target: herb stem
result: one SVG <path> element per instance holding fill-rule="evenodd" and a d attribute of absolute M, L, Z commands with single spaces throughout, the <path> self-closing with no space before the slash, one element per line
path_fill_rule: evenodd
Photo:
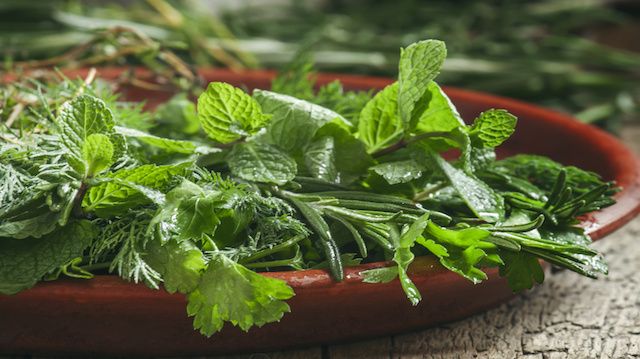
<path fill-rule="evenodd" d="M 102 262 L 98 263 L 77 267 L 84 271 L 90 272 L 104 269 L 108 269 L 111 265 L 111 262 Z"/>

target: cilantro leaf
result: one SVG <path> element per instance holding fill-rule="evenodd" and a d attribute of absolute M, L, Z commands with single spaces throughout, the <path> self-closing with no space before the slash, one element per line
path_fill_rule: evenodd
<path fill-rule="evenodd" d="M 494 250 L 496 246 L 491 243 L 481 241 L 490 236 L 490 232 L 479 228 L 469 228 L 457 230 L 446 229 L 430 222 L 425 230 L 425 239 L 419 239 L 418 243 L 422 245 L 439 258 L 440 263 L 448 269 L 468 279 L 474 283 L 478 283 L 487 278 L 486 274 L 478 267 L 481 263 L 488 255 L 485 250 Z M 501 263 L 500 257 L 490 259 Z"/>
<path fill-rule="evenodd" d="M 321 106 L 289 96 L 263 90 L 255 90 L 253 94 L 254 98 L 260 103 L 264 112 L 273 115 L 272 119 L 267 127 L 267 137 L 270 143 L 279 147 L 288 152 L 297 152 L 302 151 L 311 140 L 318 129 L 323 125 L 335 119 L 349 126 L 350 123 L 337 113 Z"/>
<path fill-rule="evenodd" d="M 82 174 L 86 173 L 88 165 L 83 157 L 83 147 L 89 136 L 93 134 L 110 134 L 114 125 L 113 115 L 111 111 L 101 99 L 88 95 L 81 95 L 72 100 L 65 103 L 61 106 L 55 122 L 59 130 L 61 143 L 67 150 L 66 155 L 68 162 L 77 172 Z"/>
<path fill-rule="evenodd" d="M 426 40 L 412 44 L 406 48 L 401 50 L 399 66 L 398 95 L 398 111 L 405 130 L 410 131 L 414 128 L 420 114 L 416 114 L 414 111 L 418 103 L 424 96 L 428 86 L 433 79 L 438 75 L 447 53 L 444 42 L 436 40 Z"/>
<path fill-rule="evenodd" d="M 180 241 L 172 241 L 162 244 L 158 241 L 153 241 L 146 246 L 146 252 L 144 258 L 147 262 L 153 268 L 163 277 L 164 287 L 169 293 L 181 292 L 179 293 L 188 293 L 196 289 L 199 283 L 201 277 L 202 271 L 207 267 L 202 253 L 195 244 L 187 240 Z"/>
<path fill-rule="evenodd" d="M 404 132 L 402 122 L 398 115 L 398 82 L 386 87 L 375 95 L 365 106 L 360 113 L 358 125 L 358 138 L 366 144 L 368 153 L 373 153 L 390 145 L 401 139 Z"/>
<path fill-rule="evenodd" d="M 497 109 L 491 109 L 480 114 L 475 120 L 472 126 L 469 130 L 469 134 L 474 138 L 477 138 L 484 147 L 496 147 L 500 145 L 513 134 L 517 122 L 517 118 L 505 110 Z"/>
<path fill-rule="evenodd" d="M 232 174 L 245 180 L 265 183 L 284 184 L 293 179 L 297 172 L 297 163 L 288 155 L 274 146 L 266 144 L 254 142 L 249 142 L 236 145 L 227 157 L 228 164 Z"/>
<path fill-rule="evenodd" d="M 243 137 L 247 137 L 255 133 L 266 124 L 269 117 L 263 114 L 259 104 L 250 96 L 240 89 L 226 83 L 220 82 L 213 82 L 208 85 L 207 90 L 199 96 L 197 105 L 198 117 L 203 128 L 207 135 L 212 139 L 221 143 L 230 143 Z"/>
<path fill-rule="evenodd" d="M 91 243 L 97 233 L 97 229 L 89 220 L 77 220 L 69 223 L 65 226 L 41 238 L 11 239 L 3 237 L 0 241 L 0 294 L 14 294 L 24 289 L 30 288 L 45 275 L 75 258 L 81 256 L 83 252 Z"/>
<path fill-rule="evenodd" d="M 500 275 L 506 277 L 510 287 L 515 292 L 521 291 L 527 289 L 531 289 L 535 283 L 541 284 L 544 280 L 544 272 L 537 258 L 529 253 L 521 252 L 502 251 L 501 254 L 505 264 L 500 267 Z"/>
<path fill-rule="evenodd" d="M 188 295 L 188 304 L 187 309 L 188 315 L 194 317 L 194 327 L 199 330 L 203 335 L 210 336 L 221 330 L 225 322 L 229 322 L 247 332 L 253 326 L 261 326 L 267 323 L 279 321 L 285 313 L 290 311 L 289 306 L 283 301 L 294 296 L 293 291 L 284 281 L 272 278 L 256 273 L 233 261 L 221 254 L 216 254 L 211 260 L 203 274 L 197 289 Z"/>

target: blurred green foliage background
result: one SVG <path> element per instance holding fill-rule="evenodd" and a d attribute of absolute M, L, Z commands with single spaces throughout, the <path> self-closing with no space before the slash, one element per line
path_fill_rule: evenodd
<path fill-rule="evenodd" d="M 399 47 L 421 39 L 436 38 L 446 41 L 450 53 L 439 81 L 443 84 L 485 91 L 525 100 L 571 113 L 581 120 L 614 130 L 622 121 L 638 117 L 640 104 L 640 59 L 638 35 L 640 31 L 640 3 L 632 1 L 578 0 L 427 1 L 409 0 L 381 1 L 368 0 L 282 1 L 181 1 L 159 0 L 132 1 L 18 1 L 0 0 L 0 46 L 6 71 L 45 67 L 76 67 L 106 64 L 141 64 L 173 77 L 185 77 L 190 82 L 188 64 L 200 66 L 223 66 L 238 70 L 249 68 L 281 68 L 302 54 L 312 57 L 318 70 L 380 75 L 395 74 Z"/>

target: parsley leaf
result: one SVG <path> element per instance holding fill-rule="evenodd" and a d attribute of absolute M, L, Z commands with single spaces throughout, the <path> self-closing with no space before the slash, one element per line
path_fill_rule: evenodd
<path fill-rule="evenodd" d="M 294 296 L 293 290 L 283 281 L 265 276 L 254 272 L 220 254 L 215 254 L 203 274 L 197 289 L 188 295 L 188 315 L 194 317 L 194 327 L 199 330 L 203 335 L 210 336 L 221 330 L 225 322 L 229 322 L 247 332 L 252 326 L 261 326 L 268 323 L 280 320 L 285 313 L 290 311 L 289 306 L 283 301 Z"/>

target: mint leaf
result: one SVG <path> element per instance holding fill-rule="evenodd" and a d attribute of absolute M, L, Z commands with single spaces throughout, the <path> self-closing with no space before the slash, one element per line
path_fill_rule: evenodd
<path fill-rule="evenodd" d="M 316 138 L 320 138 L 325 136 L 329 136 L 333 138 L 335 156 L 334 154 L 335 166 L 338 173 L 338 178 L 341 184 L 350 184 L 367 174 L 368 169 L 373 163 L 373 158 L 367 152 L 364 144 L 350 133 L 346 128 L 342 126 L 340 121 L 327 123 L 316 132 Z"/>
<path fill-rule="evenodd" d="M 464 122 L 457 110 L 455 106 L 434 80 L 427 84 L 425 93 L 418 104 L 416 106 L 415 111 L 417 116 L 417 122 L 414 131 L 417 133 L 448 132 L 460 127 L 466 126 Z"/>
<path fill-rule="evenodd" d="M 233 149 L 228 156 L 227 161 L 232 174 L 238 177 L 248 181 L 267 183 L 272 183 L 281 185 L 286 183 L 294 178 L 297 172 L 297 164 L 291 157 L 274 146 L 267 144 L 252 142 L 235 145 Z"/>
<path fill-rule="evenodd" d="M 365 106 L 360 113 L 358 125 L 358 136 L 362 142 L 366 144 L 368 153 L 373 153 L 394 143 L 401 139 L 403 134 L 403 124 L 398 115 L 398 82 L 386 87 L 375 95 Z"/>
<path fill-rule="evenodd" d="M 188 295 L 188 315 L 194 317 L 194 327 L 199 330 L 203 335 L 210 336 L 221 330 L 225 322 L 229 322 L 247 332 L 253 326 L 261 326 L 267 323 L 279 321 L 285 313 L 290 311 L 289 306 L 283 301 L 294 296 L 293 290 L 283 281 L 258 274 L 233 261 L 221 254 L 216 254 L 209 263 L 204 273 L 197 289 Z"/>
<path fill-rule="evenodd" d="M 273 115 L 273 116 L 267 128 L 267 136 L 270 143 L 279 147 L 288 152 L 298 152 L 303 150 L 311 140 L 318 129 L 323 125 L 335 119 L 344 123 L 350 126 L 350 123 L 337 113 L 328 109 L 312 103 L 289 96 L 262 90 L 255 90 L 253 94 L 254 98 L 260 103 L 264 112 Z"/>
<path fill-rule="evenodd" d="M 157 130 L 161 132 L 165 136 L 172 135 L 181 137 L 185 135 L 190 135 L 197 134 L 200 130 L 200 123 L 198 118 L 195 104 L 188 98 L 186 93 L 182 92 L 174 96 L 167 102 L 157 107 L 154 114 L 154 117 L 158 123 Z"/>
<path fill-rule="evenodd" d="M 436 163 L 448 179 L 451 184 L 463 199 L 474 214 L 479 218 L 487 222 L 492 223 L 496 222 L 504 217 L 504 201 L 502 197 L 495 192 L 486 184 L 472 175 L 466 173 L 450 164 L 440 156 L 436 154 L 434 157 Z"/>
<path fill-rule="evenodd" d="M 169 293 L 181 292 L 179 293 L 188 293 L 196 289 L 199 283 L 202 272 L 207 267 L 202 252 L 192 242 L 185 240 L 181 241 L 171 241 L 162 245 L 159 241 L 153 241 L 146 246 L 145 261 L 163 277 L 164 287 Z"/>
<path fill-rule="evenodd" d="M 90 188 L 83 200 L 83 209 L 88 212 L 92 212 L 101 217 L 107 217 L 125 213 L 129 209 L 141 205 L 147 204 L 150 202 L 147 197 L 133 186 L 118 182 L 123 181 L 145 188 L 157 190 L 165 190 L 175 177 L 184 175 L 188 167 L 192 165 L 189 161 L 180 164 L 159 166 L 151 164 L 129 169 L 124 169 L 105 175 L 104 178 L 113 180 Z"/>
<path fill-rule="evenodd" d="M 88 165 L 83 157 L 83 151 L 84 145 L 88 137 L 93 134 L 110 134 L 114 125 L 113 114 L 102 100 L 89 95 L 81 95 L 72 100 L 65 103 L 61 106 L 55 122 L 58 127 L 62 145 L 66 148 L 67 152 L 65 154 L 69 163 L 77 172 L 82 174 L 86 173 Z"/>
<path fill-rule="evenodd" d="M 207 90 L 199 96 L 197 107 L 199 121 L 207 135 L 212 139 L 221 143 L 229 143 L 244 137 L 247 137 L 255 133 L 266 124 L 269 117 L 263 114 L 259 104 L 250 96 L 240 89 L 226 83 L 220 82 L 213 82 L 208 85 Z"/>
<path fill-rule="evenodd" d="M 500 145 L 514 133 L 517 122 L 517 118 L 505 110 L 497 109 L 491 109 L 480 114 L 474 121 L 473 125 L 469 130 L 469 134 L 474 138 L 475 138 L 485 147 L 496 147 Z"/>
<path fill-rule="evenodd" d="M 91 134 L 86 139 L 82 147 L 83 158 L 87 166 L 86 171 L 87 176 L 91 177 L 109 168 L 113 163 L 114 147 L 108 136 L 101 134 Z"/>
<path fill-rule="evenodd" d="M 310 173 L 312 177 L 318 178 L 330 182 L 339 182 L 339 175 L 335 165 L 335 159 L 336 155 L 335 142 L 334 138 L 329 136 L 324 136 L 309 144 L 304 155 L 304 161 L 307 169 Z"/>
<path fill-rule="evenodd" d="M 372 170 L 384 178 L 391 185 L 402 183 L 406 183 L 418 178 L 420 178 L 425 167 L 413 159 L 381 163 L 370 168 Z"/>
<path fill-rule="evenodd" d="M 414 113 L 417 104 L 424 96 L 428 86 L 433 79 L 438 75 L 447 53 L 444 42 L 436 40 L 426 40 L 414 43 L 401 51 L 399 66 L 398 95 L 398 107 L 401 120 L 406 131 L 410 131 L 415 127 L 419 114 Z"/>
<path fill-rule="evenodd" d="M 71 221 L 67 226 L 61 228 L 39 239 L 29 238 L 20 240 L 5 238 L 0 239 L 0 294 L 14 294 L 20 291 L 31 287 L 37 283 L 43 276 L 77 257 L 82 256 L 83 252 L 91 243 L 98 231 L 91 222 L 86 220 Z"/>
<path fill-rule="evenodd" d="M 57 227 L 60 216 L 60 212 L 46 212 L 46 213 L 29 218 L 20 220 L 16 220 L 2 221 L 0 225 L 0 237 L 6 237 L 20 239 L 31 237 L 39 238 L 53 231 Z"/>
<path fill-rule="evenodd" d="M 135 138 L 146 144 L 156 147 L 168 152 L 187 154 L 194 154 L 199 146 L 194 142 L 183 140 L 177 140 L 155 136 L 145 132 L 130 128 L 115 126 L 115 132 L 126 137 Z"/>

